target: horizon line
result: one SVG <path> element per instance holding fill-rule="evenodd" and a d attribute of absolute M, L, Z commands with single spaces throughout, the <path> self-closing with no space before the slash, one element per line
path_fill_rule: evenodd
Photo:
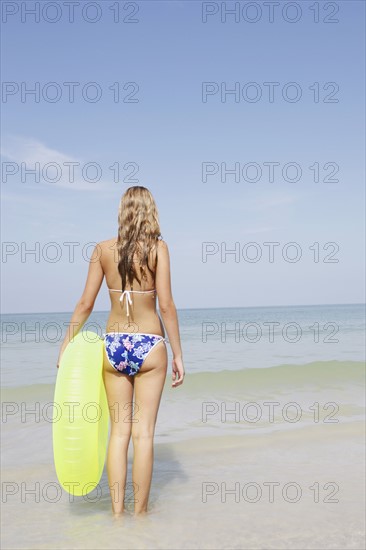
<path fill-rule="evenodd" d="M 206 307 L 184 308 L 176 308 L 177 312 L 180 311 L 205 310 L 228 309 L 240 309 L 267 308 L 290 307 L 312 307 L 327 306 L 362 305 L 366 306 L 365 301 L 360 303 L 334 303 L 312 304 L 291 304 L 293 305 L 285 304 L 272 305 L 258 306 L 255 305 L 251 306 L 230 306 Z M 0 316 L 5 315 L 27 315 L 50 314 L 73 314 L 74 310 L 72 311 L 48 311 L 26 312 L 0 312 Z M 111 310 L 92 310 L 89 317 L 94 313 L 109 313 Z M 156 310 L 160 313 L 159 309 Z"/>

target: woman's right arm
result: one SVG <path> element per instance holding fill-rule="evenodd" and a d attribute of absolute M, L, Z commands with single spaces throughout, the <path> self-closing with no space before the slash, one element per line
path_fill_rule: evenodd
<path fill-rule="evenodd" d="M 159 308 L 163 322 L 167 332 L 169 341 L 173 355 L 173 362 L 172 385 L 175 387 L 183 383 L 183 379 L 185 374 L 184 370 L 179 330 L 178 320 L 176 308 L 173 300 L 171 288 L 170 261 L 168 246 L 164 241 L 160 240 L 158 243 L 158 259 L 155 279 L 155 283 L 159 304 Z"/>

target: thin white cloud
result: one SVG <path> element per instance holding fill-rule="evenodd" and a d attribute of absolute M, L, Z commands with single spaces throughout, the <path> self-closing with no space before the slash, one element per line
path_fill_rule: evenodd
<path fill-rule="evenodd" d="M 8 175 L 7 183 L 17 179 L 17 182 L 24 183 L 28 188 L 60 187 L 74 191 L 85 191 L 104 192 L 108 189 L 108 185 L 101 180 L 94 182 L 87 181 L 83 176 L 82 170 L 90 159 L 86 161 L 48 147 L 41 142 L 33 138 L 25 138 L 17 136 L 11 136 L 3 140 L 3 144 L 0 155 L 9 161 L 17 164 L 17 173 L 14 175 Z M 22 171 L 35 169 L 37 165 L 39 162 L 39 184 L 33 174 L 25 174 L 26 181 L 22 182 Z M 89 179 L 95 177 L 96 171 L 93 167 L 87 173 Z M 68 163 L 77 163 L 74 168 L 74 176 Z M 46 169 L 50 162 L 57 167 L 49 166 L 48 171 Z M 46 179 L 42 176 L 42 171 L 46 171 Z M 100 168 L 105 171 L 105 167 Z M 57 180 L 53 181 L 56 176 Z"/>

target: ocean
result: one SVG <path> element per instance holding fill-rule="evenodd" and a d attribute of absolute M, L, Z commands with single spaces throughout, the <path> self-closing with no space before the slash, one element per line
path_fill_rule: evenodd
<path fill-rule="evenodd" d="M 135 519 L 129 512 L 120 522 L 112 521 L 106 470 L 97 489 L 85 497 L 72 497 L 59 488 L 53 462 L 51 408 L 57 374 L 56 361 L 71 313 L 6 314 L 2 316 L 1 334 L 2 464 L 2 547 L 18 549 L 39 548 L 231 548 L 365 548 L 364 448 L 365 426 L 365 304 L 342 305 L 328 305 L 178 310 L 186 377 L 183 386 L 171 388 L 171 352 L 168 344 L 168 374 L 160 406 L 155 435 L 155 461 L 148 517 Z M 82 329 L 103 334 L 109 312 L 93 312 Z M 129 452 L 129 480 L 131 480 L 132 441 Z M 126 502 L 127 509 L 132 512 L 134 503 Z"/>

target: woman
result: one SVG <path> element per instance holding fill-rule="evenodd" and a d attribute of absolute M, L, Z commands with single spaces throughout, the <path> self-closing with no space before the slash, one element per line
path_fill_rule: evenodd
<path fill-rule="evenodd" d="M 129 442 L 132 434 L 134 453 L 132 476 L 136 516 L 147 512 L 153 467 L 153 440 L 158 410 L 167 370 L 167 353 L 163 324 L 156 310 L 156 296 L 158 297 L 160 313 L 167 331 L 173 355 L 172 368 L 172 386 L 176 387 L 183 383 L 184 372 L 177 314 L 171 290 L 169 251 L 167 245 L 161 238 L 157 209 L 150 191 L 144 187 L 136 186 L 127 189 L 120 202 L 118 221 L 118 238 L 98 243 L 92 254 L 85 288 L 71 319 L 69 329 L 60 350 L 58 365 L 64 350 L 72 337 L 71 327 L 75 325 L 74 336 L 79 331 L 91 313 L 104 276 L 110 293 L 111 308 L 104 337 L 104 352 L 103 375 L 111 418 L 111 432 L 107 456 L 107 470 L 114 517 L 123 514 L 127 466 L 127 454 Z"/>

